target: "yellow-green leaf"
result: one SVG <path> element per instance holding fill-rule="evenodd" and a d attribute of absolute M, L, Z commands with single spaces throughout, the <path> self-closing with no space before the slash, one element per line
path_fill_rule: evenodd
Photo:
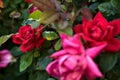
<path fill-rule="evenodd" d="M 54 40 L 60 37 L 53 31 L 44 31 L 42 34 L 45 39 L 50 40 Z"/>
<path fill-rule="evenodd" d="M 29 18 L 35 19 L 36 20 L 40 18 L 42 13 L 40 10 L 37 10 L 33 12 L 29 15 Z"/>
<path fill-rule="evenodd" d="M 6 42 L 12 35 L 12 34 L 8 35 L 5 35 L 0 37 L 0 46 Z"/>

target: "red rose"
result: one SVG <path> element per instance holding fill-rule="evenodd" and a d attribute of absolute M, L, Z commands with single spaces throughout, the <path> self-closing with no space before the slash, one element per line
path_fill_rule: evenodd
<path fill-rule="evenodd" d="M 42 26 L 39 27 L 35 29 L 32 29 L 31 26 L 24 26 L 20 27 L 18 34 L 15 34 L 11 37 L 13 37 L 13 42 L 17 44 L 21 44 L 21 46 L 20 47 L 23 52 L 26 52 L 31 50 L 35 48 L 35 47 L 38 48 L 44 41 L 45 40 L 41 37 L 42 27 Z"/>
<path fill-rule="evenodd" d="M 120 34 L 120 19 L 117 19 L 109 22 L 104 18 L 100 12 L 98 12 L 96 16 L 95 16 L 93 20 L 87 21 L 87 20 L 83 18 L 82 24 L 80 24 L 76 25 L 73 29 L 74 29 L 75 33 L 82 33 L 83 35 L 84 40 L 88 41 L 87 42 L 87 46 L 91 46 L 90 47 L 94 46 L 99 45 L 104 42 L 107 42 L 108 44 L 106 48 L 105 49 L 106 51 L 110 51 L 115 52 L 119 50 L 120 48 L 120 39 L 119 41 L 116 37 Z"/>
<path fill-rule="evenodd" d="M 31 0 L 24 0 L 27 2 L 31 2 Z"/>

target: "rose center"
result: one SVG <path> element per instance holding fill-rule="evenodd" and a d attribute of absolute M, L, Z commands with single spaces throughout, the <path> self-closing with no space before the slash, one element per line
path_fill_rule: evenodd
<path fill-rule="evenodd" d="M 28 39 L 32 37 L 33 37 L 33 35 L 32 31 L 28 31 L 24 33 L 23 36 L 24 39 Z"/>
<path fill-rule="evenodd" d="M 102 33 L 101 29 L 99 27 L 95 27 L 93 28 L 92 28 L 90 32 L 92 34 L 90 36 L 95 39 L 98 40 L 100 37 Z"/>

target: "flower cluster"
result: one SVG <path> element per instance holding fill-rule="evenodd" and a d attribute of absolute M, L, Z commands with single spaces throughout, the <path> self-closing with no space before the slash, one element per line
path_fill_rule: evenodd
<path fill-rule="evenodd" d="M 100 12 L 98 12 L 96 16 L 92 19 L 87 20 L 84 16 L 82 19 L 82 24 L 78 24 L 72 28 L 75 33 L 75 35 L 71 36 L 72 37 L 65 35 L 67 34 L 60 33 L 60 35 L 62 42 L 62 49 L 52 54 L 52 55 L 49 57 L 55 59 L 47 66 L 46 70 L 51 76 L 56 78 L 60 80 L 83 80 L 86 76 L 87 80 L 94 80 L 94 79 L 99 77 L 103 77 L 103 75 L 99 69 L 98 65 L 94 62 L 94 60 L 100 53 L 101 52 L 116 52 L 120 50 L 120 41 L 117 37 L 120 33 L 120 23 L 119 25 L 120 19 L 114 20 L 109 22 L 104 18 Z M 25 52 L 35 49 L 33 48 L 38 48 L 41 46 L 45 39 L 42 36 L 42 25 L 39 26 L 39 27 L 32 29 L 30 25 L 24 25 L 26 26 L 21 26 L 18 33 L 13 35 L 12 37 L 14 43 L 22 45 L 20 47 L 23 52 Z M 34 7 L 32 11 L 30 13 L 38 9 L 36 8 L 38 7 Z M 85 41 L 84 45 L 81 40 L 81 39 Z M 49 35 L 48 37 L 50 37 Z M 29 0 L 28 1 L 29 3 Z"/>
<path fill-rule="evenodd" d="M 21 44 L 21 46 L 20 47 L 23 52 L 26 52 L 32 50 L 36 47 L 37 48 L 41 46 L 44 41 L 44 40 L 41 35 L 42 31 L 42 26 L 41 24 L 38 28 L 32 29 L 31 26 L 27 25 L 28 26 L 21 26 L 18 33 L 13 35 L 12 38 L 13 36 L 13 42 L 17 44 Z"/>
<path fill-rule="evenodd" d="M 59 79 L 60 80 L 84 80 L 82 79 L 86 76 L 87 79 L 90 80 L 95 80 L 93 79 L 97 77 L 101 77 L 103 76 L 101 72 L 99 70 L 97 66 L 94 62 L 93 60 L 102 50 L 112 52 L 117 52 L 120 48 L 120 39 L 119 41 L 116 37 L 120 34 L 120 24 L 119 26 L 120 19 L 114 20 L 110 22 L 107 22 L 107 21 L 102 15 L 100 12 L 98 12 L 94 19 L 88 20 L 86 20 L 83 16 L 82 23 L 83 24 L 79 24 L 74 27 L 73 28 L 76 34 L 72 37 L 69 37 L 64 34 L 61 34 L 62 44 L 63 49 L 57 52 L 53 53 L 50 57 L 54 59 L 54 61 L 49 64 L 46 69 L 46 70 L 50 75 Z M 84 47 L 80 39 L 81 38 L 85 41 L 86 49 Z"/>

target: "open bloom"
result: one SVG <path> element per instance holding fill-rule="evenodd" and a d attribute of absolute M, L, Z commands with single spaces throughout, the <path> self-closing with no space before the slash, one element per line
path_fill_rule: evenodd
<path fill-rule="evenodd" d="M 57 78 L 61 80 L 82 80 L 84 76 L 86 76 L 88 80 L 92 80 L 97 77 L 102 77 L 102 73 L 99 70 L 97 66 L 92 59 L 94 59 L 99 53 L 106 45 L 107 44 L 102 44 L 102 45 L 90 48 L 85 50 L 83 46 L 81 41 L 80 40 L 80 36 L 78 35 L 76 35 L 72 37 L 68 37 L 64 34 L 61 35 L 62 41 L 62 43 L 63 49 L 57 52 L 53 53 L 50 57 L 56 59 L 48 65 L 46 69 L 47 72 L 52 76 Z"/>
<path fill-rule="evenodd" d="M 26 52 L 31 50 L 35 48 L 36 47 L 37 48 L 41 46 L 44 41 L 44 39 L 43 39 L 41 34 L 42 32 L 42 26 L 41 24 L 38 28 L 32 29 L 31 26 L 27 25 L 28 26 L 21 26 L 19 30 L 19 33 L 15 34 L 11 37 L 13 37 L 13 42 L 17 44 L 21 44 L 21 46 L 20 47 L 23 52 Z"/>
<path fill-rule="evenodd" d="M 4 68 L 5 67 L 11 62 L 12 58 L 12 57 L 11 53 L 7 50 L 1 50 L 0 53 L 0 68 Z"/>
<path fill-rule="evenodd" d="M 84 40 L 87 41 L 88 45 L 87 43 L 87 46 L 90 47 L 94 46 L 99 45 L 104 42 L 107 42 L 108 44 L 105 49 L 107 51 L 112 52 L 110 51 L 114 52 L 118 51 L 120 48 L 120 39 L 119 41 L 116 37 L 120 34 L 120 26 L 119 22 L 120 24 L 120 19 L 117 19 L 109 22 L 104 18 L 100 12 L 98 12 L 96 16 L 95 15 L 94 19 L 90 20 L 89 21 L 84 18 L 83 19 L 82 24 L 79 24 L 74 27 L 75 34 L 76 33 L 82 33 L 83 35 Z"/>
<path fill-rule="evenodd" d="M 31 2 L 31 0 L 24 0 L 27 2 Z"/>

